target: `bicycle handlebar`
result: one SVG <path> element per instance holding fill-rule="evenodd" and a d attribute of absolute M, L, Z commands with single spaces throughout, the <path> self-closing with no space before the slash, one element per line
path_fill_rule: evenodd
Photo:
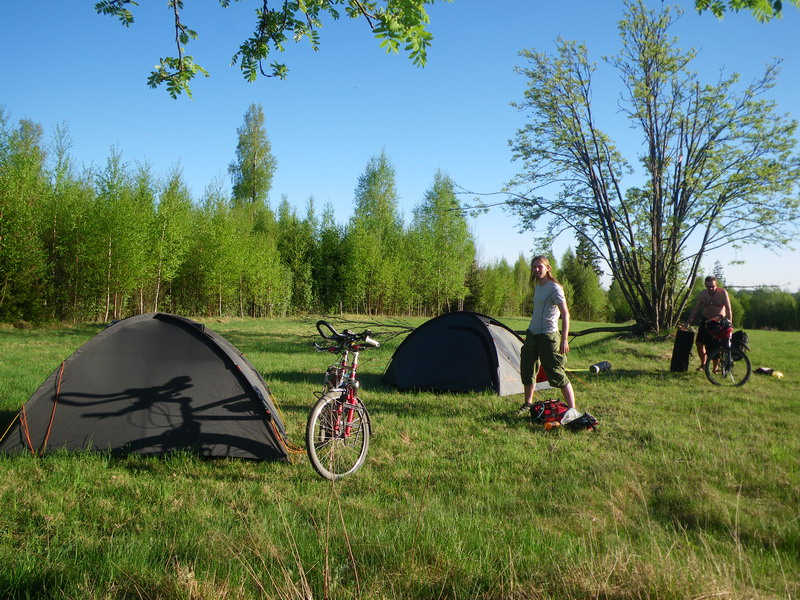
<path fill-rule="evenodd" d="M 380 347 L 380 343 L 376 340 L 370 337 L 372 331 L 366 330 L 358 335 L 350 330 L 346 330 L 340 333 L 328 322 L 324 320 L 319 320 L 316 324 L 316 328 L 323 339 L 335 341 L 338 344 L 347 344 L 351 346 L 357 346 L 356 342 L 360 342 L 365 345 L 377 348 Z M 320 348 L 316 343 L 315 346 L 318 350 L 325 350 L 325 348 Z M 324 327 L 329 333 L 323 332 Z"/>
<path fill-rule="evenodd" d="M 324 320 L 320 320 L 316 323 L 316 327 L 321 337 L 325 339 L 338 340 L 341 336 L 331 324 Z M 329 330 L 332 335 L 326 335 L 325 331 L 323 333 L 322 326 Z"/>

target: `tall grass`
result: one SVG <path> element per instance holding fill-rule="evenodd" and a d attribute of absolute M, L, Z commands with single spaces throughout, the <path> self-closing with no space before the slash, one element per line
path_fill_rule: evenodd
<path fill-rule="evenodd" d="M 756 375 L 741 389 L 714 388 L 700 372 L 669 373 L 672 340 L 638 341 L 597 333 L 573 340 L 569 366 L 582 370 L 598 360 L 610 360 L 614 371 L 598 376 L 577 370 L 573 377 L 578 405 L 601 420 L 598 432 L 547 431 L 514 414 L 522 396 L 502 398 L 488 394 L 406 394 L 384 387 L 379 378 L 399 340 L 362 355 L 363 392 L 375 429 L 367 465 L 352 478 L 333 484 L 319 479 L 301 454 L 289 464 L 226 460 L 204 461 L 187 454 L 158 459 L 135 457 L 120 459 L 85 453 L 0 457 L 0 598 L 298 599 L 303 598 L 662 598 L 797 598 L 800 591 L 800 379 L 799 334 L 750 330 L 753 363 L 784 371 L 784 379 Z M 309 351 L 314 318 L 273 321 L 207 319 L 206 324 L 237 346 L 263 374 L 281 408 L 290 439 L 298 445 L 328 357 Z M 6 422 L 59 362 L 99 330 L 95 325 L 32 330 L 0 329 L 0 417 Z M 524 330 L 526 319 L 508 319 L 510 327 Z"/>

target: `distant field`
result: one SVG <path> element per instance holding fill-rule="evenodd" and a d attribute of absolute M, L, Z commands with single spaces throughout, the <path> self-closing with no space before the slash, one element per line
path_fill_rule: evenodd
<path fill-rule="evenodd" d="M 522 396 L 406 394 L 384 387 L 379 379 L 399 339 L 362 357 L 363 392 L 375 429 L 367 465 L 352 478 L 333 485 L 318 478 L 302 454 L 289 464 L 199 460 L 191 456 L 117 459 L 94 454 L 0 457 L 0 598 L 160 599 L 351 598 L 687 599 L 798 598 L 800 590 L 800 333 L 749 331 L 753 366 L 769 366 L 785 373 L 784 379 L 756 375 L 741 389 L 722 390 L 711 385 L 693 362 L 688 373 L 669 373 L 672 340 L 637 341 L 604 333 L 574 338 L 568 364 L 579 370 L 603 359 L 612 362 L 613 372 L 596 376 L 576 371 L 574 382 L 579 406 L 600 420 L 598 432 L 547 431 L 514 414 Z M 240 349 L 264 376 L 282 411 L 291 441 L 302 446 L 305 421 L 329 357 L 309 351 L 315 317 L 265 321 L 243 319 L 201 320 Z M 100 324 L 34 329 L 0 328 L 0 434 L 38 385 L 75 350 L 103 328 Z M 502 319 L 513 329 L 524 330 L 528 319 Z M 595 325 L 574 322 L 573 331 Z"/>

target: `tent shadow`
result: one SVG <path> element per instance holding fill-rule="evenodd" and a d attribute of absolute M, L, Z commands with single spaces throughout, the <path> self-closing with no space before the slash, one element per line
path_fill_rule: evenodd
<path fill-rule="evenodd" d="M 362 374 L 359 374 L 359 381 L 368 389 L 384 392 L 389 392 L 394 390 L 393 386 L 386 385 L 383 381 L 383 374 L 369 373 Z"/>

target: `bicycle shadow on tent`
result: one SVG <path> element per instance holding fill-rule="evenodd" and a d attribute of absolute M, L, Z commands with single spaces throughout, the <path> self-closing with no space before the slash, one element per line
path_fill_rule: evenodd
<path fill-rule="evenodd" d="M 263 416 L 251 408 L 256 403 L 249 393 L 242 391 L 230 396 L 222 396 L 212 401 L 196 402 L 192 390 L 196 385 L 189 376 L 176 376 L 160 384 L 102 392 L 63 391 L 58 397 L 65 424 L 65 439 L 80 438 L 85 449 L 108 450 L 113 456 L 124 457 L 132 454 L 147 455 L 160 455 L 185 451 L 193 454 L 213 456 L 218 454 L 218 447 L 268 458 L 277 458 L 281 453 L 263 441 L 247 435 L 248 426 L 263 423 Z"/>
<path fill-rule="evenodd" d="M 322 390 L 322 375 L 316 372 L 312 373 L 295 371 L 271 371 L 262 375 L 276 405 L 282 411 L 307 413 L 318 399 L 314 396 Z M 287 402 L 285 397 L 277 393 L 274 388 L 276 383 L 292 385 L 301 385 L 306 389 L 306 393 L 301 393 L 302 402 Z"/>

